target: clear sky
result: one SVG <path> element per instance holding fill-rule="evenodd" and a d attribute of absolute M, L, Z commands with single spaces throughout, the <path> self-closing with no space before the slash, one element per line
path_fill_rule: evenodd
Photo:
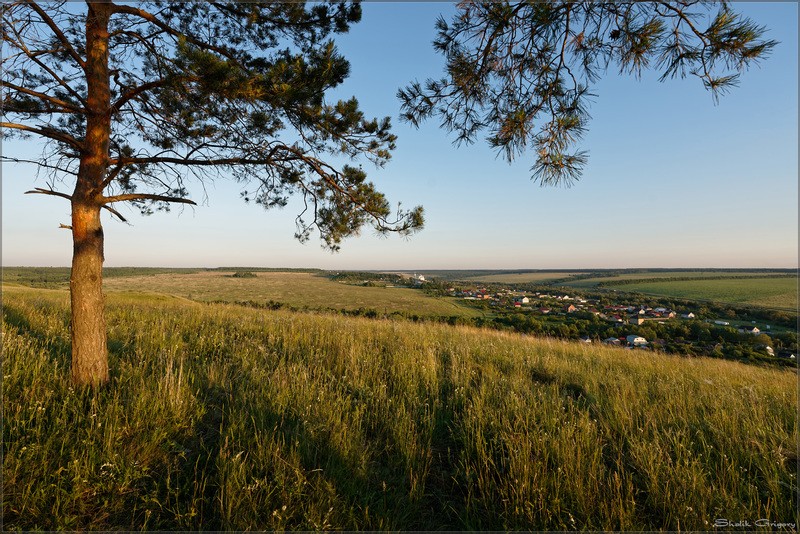
<path fill-rule="evenodd" d="M 432 49 L 435 16 L 454 12 L 451 3 L 366 3 L 362 20 L 336 42 L 351 63 L 351 76 L 336 94 L 343 97 L 356 95 L 368 116 L 392 116 L 398 144 L 392 160 L 384 169 L 367 169 L 371 178 L 392 202 L 426 207 L 426 229 L 408 239 L 375 236 L 371 230 L 344 242 L 340 253 L 325 252 L 315 237 L 303 245 L 293 239 L 297 203 L 275 212 L 241 202 L 238 185 L 222 180 L 206 185 L 206 199 L 200 186 L 190 191 L 201 205 L 146 217 L 122 208 L 132 225 L 117 222 L 104 212 L 106 266 L 194 266 L 313 267 L 327 269 L 522 269 L 648 267 L 798 267 L 798 3 L 734 3 L 734 8 L 770 28 L 768 37 L 781 42 L 769 59 L 742 75 L 741 85 L 715 104 L 696 78 L 659 83 L 654 72 L 639 80 L 611 73 L 592 88 L 596 97 L 589 130 L 581 146 L 591 157 L 582 179 L 571 188 L 542 188 L 530 181 L 531 154 L 510 165 L 482 144 L 458 148 L 435 121 L 417 130 L 400 121 L 396 90 L 412 80 L 440 76 L 443 61 Z M 4 165 L 2 171 L 2 265 L 69 266 L 72 246 L 70 233 L 57 225 L 70 222 L 68 202 L 54 197 L 22 193 L 45 182 L 29 167 Z M 4 143 L 4 153 L 32 154 L 35 143 Z M 72 184 L 62 184 L 63 191 L 71 192 Z"/>

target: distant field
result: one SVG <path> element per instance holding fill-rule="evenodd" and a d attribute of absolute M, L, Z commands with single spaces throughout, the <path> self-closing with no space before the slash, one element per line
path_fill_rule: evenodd
<path fill-rule="evenodd" d="M 457 316 L 479 316 L 480 312 L 460 305 L 452 299 L 434 298 L 414 289 L 353 286 L 333 281 L 326 277 L 304 272 L 254 272 L 255 278 L 232 278 L 233 271 L 203 271 L 192 274 L 173 273 L 148 276 L 133 276 L 104 279 L 104 286 L 107 291 L 145 291 L 179 296 L 198 301 L 220 301 L 233 302 L 252 301 L 265 304 L 272 301 L 299 308 L 322 309 L 326 308 L 356 310 L 360 308 L 373 309 L 380 313 L 391 313 L 395 311 L 420 315 Z"/>
<path fill-rule="evenodd" d="M 619 274 L 612 276 L 601 276 L 565 282 L 564 285 L 577 288 L 591 288 L 595 287 L 600 283 L 612 283 L 618 281 L 649 279 L 657 280 L 667 278 L 700 278 L 739 277 L 747 277 L 762 278 L 766 276 L 777 275 L 786 275 L 786 272 L 762 272 L 754 271 L 750 272 L 722 271 L 661 271 L 657 272 L 642 272 Z"/>
<path fill-rule="evenodd" d="M 640 292 L 649 294 L 690 299 L 697 299 L 739 304 L 754 305 L 775 308 L 797 309 L 798 302 L 797 291 L 797 278 L 753 278 L 751 279 L 725 279 L 652 282 L 620 285 L 614 287 L 620 291 Z"/>
<path fill-rule="evenodd" d="M 2 274 L 3 283 L 19 284 L 32 287 L 47 288 L 68 288 L 70 273 L 70 267 L 2 267 Z M 103 279 L 132 276 L 150 276 L 158 274 L 186 274 L 198 272 L 202 269 L 192 268 L 161 268 L 139 267 L 103 267 Z"/>
<path fill-rule="evenodd" d="M 554 280 L 558 280 L 585 273 L 573 272 L 526 272 L 522 273 L 508 273 L 492 274 L 466 277 L 461 280 L 492 283 L 506 283 L 510 284 L 519 283 L 546 283 Z"/>

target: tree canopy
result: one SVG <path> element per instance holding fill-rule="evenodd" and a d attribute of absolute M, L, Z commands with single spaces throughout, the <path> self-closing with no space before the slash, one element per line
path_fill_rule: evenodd
<path fill-rule="evenodd" d="M 358 164 L 336 164 L 342 159 L 361 159 L 381 166 L 389 160 L 395 141 L 388 119 L 365 118 L 356 99 L 329 102 L 325 94 L 348 77 L 349 65 L 331 39 L 361 18 L 359 4 L 333 1 L 318 3 L 140 2 L 132 4 L 93 3 L 83 6 L 66 1 L 44 3 L 20 1 L 2 5 L 4 48 L 2 70 L 4 134 L 35 134 L 49 141 L 38 165 L 53 172 L 50 177 L 80 176 L 80 158 L 91 141 L 86 132 L 89 116 L 107 114 L 110 127 L 102 204 L 109 209 L 114 202 L 133 201 L 145 212 L 187 199 L 188 178 L 209 179 L 224 173 L 243 183 L 242 198 L 270 208 L 286 205 L 289 195 L 300 194 L 307 209 L 297 217 L 297 237 L 304 241 L 317 228 L 326 246 L 336 249 L 342 240 L 370 222 L 379 231 L 412 232 L 422 226 L 421 208 L 394 212 Z M 108 16 L 106 41 L 107 73 L 92 68 L 87 45 L 87 19 Z M 108 102 L 92 109 L 90 92 L 106 77 Z"/>
<path fill-rule="evenodd" d="M 455 134 L 456 143 L 474 143 L 482 133 L 488 143 L 510 162 L 530 149 L 536 158 L 531 170 L 533 179 L 544 185 L 570 184 L 580 177 L 588 158 L 586 151 L 575 148 L 587 129 L 592 84 L 613 66 L 621 73 L 639 76 L 648 68 L 659 70 L 661 80 L 689 75 L 699 78 L 715 99 L 737 84 L 741 72 L 767 55 L 777 42 L 763 38 L 767 29 L 735 13 L 729 2 L 680 1 L 609 2 L 461 1 L 452 22 L 439 18 L 434 48 L 447 60 L 443 78 L 414 82 L 397 92 L 403 106 L 403 118 L 414 125 L 436 116 L 443 128 Z"/>

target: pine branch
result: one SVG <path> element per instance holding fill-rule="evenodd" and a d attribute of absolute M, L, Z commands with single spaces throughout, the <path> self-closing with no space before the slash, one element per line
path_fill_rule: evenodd
<path fill-rule="evenodd" d="M 34 90 L 19 86 L 10 82 L 4 80 L 0 82 L 0 87 L 6 87 L 18 92 L 28 95 L 57 106 L 67 112 L 81 113 L 85 112 L 82 108 L 78 107 L 73 104 L 63 100 Z M 26 112 L 25 110 L 11 110 L 13 111 Z M 6 103 L 5 107 L 8 111 L 8 104 Z M 51 110 L 52 112 L 56 110 Z"/>
<path fill-rule="evenodd" d="M 40 128 L 17 123 L 4 122 L 0 122 L 0 128 L 5 128 L 14 129 L 34 133 L 69 145 L 79 151 L 82 151 L 83 147 L 81 143 L 72 136 L 62 131 L 47 127 L 42 127 Z"/>

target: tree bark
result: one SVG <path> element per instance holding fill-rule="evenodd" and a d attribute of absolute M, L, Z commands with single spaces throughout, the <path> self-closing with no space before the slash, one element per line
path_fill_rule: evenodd
<path fill-rule="evenodd" d="M 88 2 L 88 15 L 86 25 L 86 49 L 87 109 L 86 134 L 75 189 L 71 200 L 72 208 L 73 257 L 70 283 L 71 305 L 72 377 L 74 384 L 98 386 L 108 381 L 109 377 L 104 300 L 102 289 L 102 273 L 104 237 L 99 213 L 103 202 L 103 182 L 108 168 L 111 125 L 111 104 L 108 59 L 108 25 L 112 7 L 109 3 Z"/>
<path fill-rule="evenodd" d="M 87 385 L 98 386 L 108 381 L 109 377 L 104 300 L 102 290 L 103 232 L 100 220 L 100 206 L 73 201 L 72 212 L 73 254 L 70 284 L 71 304 L 72 380 L 77 385 Z"/>

